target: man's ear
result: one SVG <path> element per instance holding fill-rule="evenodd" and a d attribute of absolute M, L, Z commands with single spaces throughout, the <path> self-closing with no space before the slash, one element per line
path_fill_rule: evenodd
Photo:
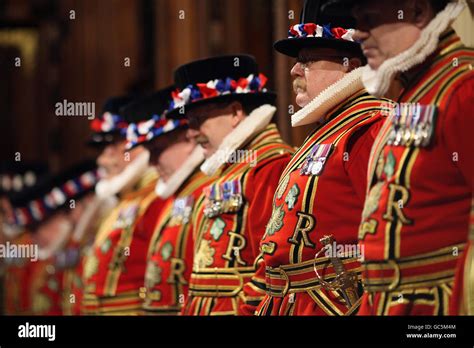
<path fill-rule="evenodd" d="M 425 28 L 434 17 L 435 15 L 434 11 L 429 1 L 430 0 L 415 0 L 413 5 L 414 7 L 414 25 L 421 29 Z"/>
<path fill-rule="evenodd" d="M 351 72 L 351 71 L 356 69 L 362 66 L 362 62 L 360 58 L 356 57 L 353 57 L 349 59 L 348 71 L 346 72 Z"/>
<path fill-rule="evenodd" d="M 240 102 L 233 102 L 230 106 L 232 113 L 231 122 L 232 128 L 235 128 L 245 117 L 245 113 L 242 106 Z"/>

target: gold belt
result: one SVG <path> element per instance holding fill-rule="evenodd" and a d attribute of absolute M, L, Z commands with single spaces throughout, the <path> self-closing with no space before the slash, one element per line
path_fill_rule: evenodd
<path fill-rule="evenodd" d="M 279 297 L 283 297 L 288 293 L 304 292 L 312 289 L 319 288 L 321 285 L 315 273 L 315 268 L 323 275 L 327 282 L 336 278 L 336 273 L 330 259 L 326 257 L 314 259 L 294 264 L 283 265 L 274 268 L 270 267 L 266 267 L 266 291 L 269 296 Z M 340 258 L 346 270 L 360 273 L 361 269 L 359 260 L 355 258 Z"/>
<path fill-rule="evenodd" d="M 249 281 L 255 272 L 255 267 L 241 267 L 239 268 L 207 268 L 194 271 L 191 276 L 189 288 L 189 293 L 191 296 L 212 297 L 235 297 L 242 290 L 245 283 Z"/>
<path fill-rule="evenodd" d="M 433 252 L 418 255 L 394 260 L 368 261 L 363 262 L 363 277 L 362 279 L 365 290 L 370 292 L 391 291 L 406 289 L 411 289 L 419 287 L 434 286 L 451 281 L 454 277 L 457 262 L 459 257 L 453 254 L 454 248 L 457 248 L 459 255 L 465 247 L 465 243 L 455 245 L 443 248 Z"/>

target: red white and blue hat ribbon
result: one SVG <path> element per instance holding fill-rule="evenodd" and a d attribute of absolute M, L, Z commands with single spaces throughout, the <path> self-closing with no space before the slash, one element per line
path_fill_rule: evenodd
<path fill-rule="evenodd" d="M 100 133 L 109 133 L 118 131 L 122 134 L 125 134 L 128 124 L 120 115 L 109 113 L 111 112 L 105 112 L 102 117 L 94 119 L 91 123 L 91 128 L 93 132 Z"/>
<path fill-rule="evenodd" d="M 128 150 L 161 135 L 172 131 L 178 128 L 183 127 L 188 125 L 188 121 L 184 118 L 180 119 L 168 119 L 163 115 L 154 115 L 151 119 L 137 123 L 131 123 L 127 129 L 126 135 L 127 139 L 126 149 Z"/>
<path fill-rule="evenodd" d="M 288 39 L 303 38 L 309 37 L 335 39 L 350 41 L 354 42 L 353 37 L 356 29 L 345 29 L 341 27 L 334 27 L 332 28 L 330 24 L 324 25 L 320 25 L 313 23 L 305 23 L 301 24 L 297 24 L 290 27 L 288 35 Z"/>
<path fill-rule="evenodd" d="M 40 222 L 57 209 L 65 204 L 67 200 L 72 199 L 82 193 L 92 189 L 100 179 L 98 170 L 92 170 L 84 173 L 78 177 L 70 180 L 60 186 L 55 187 L 52 189 L 44 196 L 31 201 L 26 206 L 15 208 L 13 210 L 13 215 L 8 217 L 9 223 L 21 226 L 26 226 L 36 222 Z"/>
<path fill-rule="evenodd" d="M 200 100 L 212 98 L 224 95 L 235 94 L 244 94 L 260 92 L 266 92 L 265 86 L 268 80 L 266 76 L 262 74 L 256 75 L 252 74 L 247 77 L 236 80 L 229 78 L 212 80 L 205 83 L 198 83 L 194 85 L 190 84 L 182 90 L 178 89 L 172 92 L 172 99 L 168 111 L 172 111 L 173 110 Z"/>

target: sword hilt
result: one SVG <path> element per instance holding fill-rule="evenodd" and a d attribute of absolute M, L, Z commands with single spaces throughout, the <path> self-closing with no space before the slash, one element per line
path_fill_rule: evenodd
<path fill-rule="evenodd" d="M 349 308 L 353 306 L 357 301 L 359 297 L 357 287 L 358 278 L 356 273 L 351 271 L 346 271 L 343 261 L 333 254 L 329 258 L 336 274 L 335 279 L 330 282 L 325 281 L 323 276 L 320 275 L 315 265 L 314 270 L 321 285 L 323 287 L 327 290 L 341 290 L 343 296 Z M 319 255 L 335 242 L 333 235 L 326 235 L 319 240 L 323 244 L 323 248 L 315 255 L 315 261 L 319 256 Z"/>

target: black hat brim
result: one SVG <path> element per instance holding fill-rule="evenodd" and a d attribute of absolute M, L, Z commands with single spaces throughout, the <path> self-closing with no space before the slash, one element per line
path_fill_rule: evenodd
<path fill-rule="evenodd" d="M 111 133 L 95 133 L 91 136 L 89 140 L 86 141 L 86 145 L 91 148 L 99 149 L 112 144 L 120 140 L 123 140 L 124 137 L 118 132 L 113 132 Z"/>
<path fill-rule="evenodd" d="M 276 100 L 277 94 L 271 90 L 267 92 L 241 93 L 235 93 L 229 94 L 203 99 L 198 100 L 184 106 L 184 115 L 180 114 L 181 107 L 176 108 L 169 112 L 168 111 L 167 117 L 172 118 L 182 118 L 188 112 L 202 106 L 216 104 L 225 103 L 235 101 L 245 103 L 249 103 L 262 106 L 261 105 L 267 104 L 276 105 Z"/>
<path fill-rule="evenodd" d="M 294 58 L 298 57 L 300 50 L 304 48 L 312 48 L 316 49 L 321 48 L 331 48 L 338 49 L 351 52 L 362 57 L 363 55 L 361 48 L 359 43 L 351 41 L 335 39 L 315 37 L 306 37 L 302 38 L 293 38 L 283 39 L 278 41 L 274 43 L 274 49 L 283 54 Z"/>

